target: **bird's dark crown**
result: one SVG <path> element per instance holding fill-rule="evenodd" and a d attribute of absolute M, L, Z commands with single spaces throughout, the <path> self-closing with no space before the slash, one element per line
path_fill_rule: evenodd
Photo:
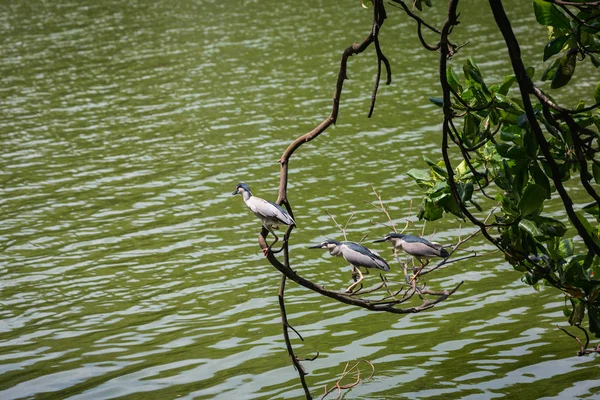
<path fill-rule="evenodd" d="M 239 183 L 236 188 L 236 190 L 239 190 L 241 188 L 250 193 L 251 193 L 251 191 L 248 185 L 244 183 Z"/>
<path fill-rule="evenodd" d="M 386 238 L 395 238 L 402 239 L 405 235 L 406 234 L 396 233 L 391 233 L 386 235 Z"/>
<path fill-rule="evenodd" d="M 342 244 L 338 241 L 330 239 L 326 239 L 323 243 L 325 243 L 338 245 Z"/>

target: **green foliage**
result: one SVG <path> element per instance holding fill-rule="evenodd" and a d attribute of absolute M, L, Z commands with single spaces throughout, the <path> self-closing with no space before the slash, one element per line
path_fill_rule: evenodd
<path fill-rule="evenodd" d="M 431 0 L 414 0 L 414 4 L 416 8 L 420 11 L 424 10 L 423 9 L 422 4 L 423 6 L 423 3 L 429 7 L 432 7 L 432 3 Z"/>
<path fill-rule="evenodd" d="M 523 272 L 523 282 L 538 288 L 541 283 L 553 286 L 563 291 L 571 302 L 564 312 L 573 326 L 581 324 L 587 312 L 590 331 L 600 336 L 600 258 L 574 244 L 575 231 L 567 227 L 568 218 L 546 215 L 543 210 L 556 191 L 556 181 L 565 182 L 575 178 L 600 184 L 600 161 L 596 160 L 600 145 L 600 112 L 596 109 L 586 109 L 583 100 L 574 110 L 572 121 L 568 123 L 564 116 L 552 109 L 543 110 L 541 104 L 534 105 L 536 120 L 545 129 L 544 140 L 550 158 L 543 152 L 525 112 L 520 95 L 513 96 L 510 91 L 517 83 L 517 76 L 507 76 L 500 82 L 489 84 L 473 59 L 468 59 L 462 69 L 462 77 L 448 65 L 446 72 L 448 86 L 453 94 L 451 106 L 454 114 L 451 132 L 454 142 L 460 145 L 463 160 L 449 171 L 443 160 L 437 162 L 424 158 L 427 168 L 413 169 L 407 172 L 425 192 L 417 217 L 428 220 L 436 220 L 448 214 L 464 219 L 466 211 L 472 214 L 496 207 L 494 231 L 498 233 L 497 245 L 505 254 L 506 260 L 518 271 Z M 544 50 L 544 60 L 560 54 L 543 73 L 542 80 L 551 80 L 551 88 L 560 88 L 568 84 L 574 74 L 579 55 L 584 54 L 592 48 L 573 38 L 583 31 L 551 3 L 535 0 L 534 8 L 538 22 L 550 28 L 551 38 Z M 600 247 L 600 205 L 593 201 L 577 213 L 579 221 Z M 574 146 L 574 134 L 587 145 L 581 148 L 583 161 L 578 158 Z M 597 103 L 600 97 L 600 83 L 592 93 Z M 443 106 L 443 99 L 431 98 L 432 104 Z M 535 72 L 531 68 L 527 70 L 530 79 L 534 79 Z M 600 44 L 600 39 L 592 41 L 588 39 L 588 43 Z"/>
<path fill-rule="evenodd" d="M 584 24 L 572 19 L 552 3 L 544 0 L 533 0 L 533 6 L 536 18 L 539 23 L 548 27 L 549 41 L 546 45 L 543 52 L 543 60 L 545 61 L 558 54 L 563 53 L 549 65 L 542 76 L 542 81 L 551 80 L 551 87 L 555 89 L 566 86 L 574 74 L 578 60 L 589 58 L 596 68 L 600 67 L 600 59 L 597 54 L 600 50 L 600 39 L 598 34 L 600 30 L 600 11 L 592 12 L 579 12 L 577 18 L 581 21 L 585 21 Z M 597 103 L 600 102 L 599 97 L 594 92 L 594 97 Z"/>
<path fill-rule="evenodd" d="M 544 0 L 534 0 L 533 3 L 535 15 L 538 22 L 542 25 L 551 26 L 560 29 L 568 30 L 570 27 L 570 22 L 563 12 L 558 9 L 551 3 L 547 2 Z"/>
<path fill-rule="evenodd" d="M 448 214 L 461 219 L 468 215 L 482 222 L 488 209 L 493 221 L 487 222 L 492 242 L 505 253 L 505 258 L 515 269 L 523 274 L 522 281 L 538 289 L 541 283 L 562 290 L 569 301 L 564 310 L 572 325 L 581 325 L 587 313 L 590 331 L 600 338 L 600 207 L 598 188 L 591 185 L 600 183 L 600 82 L 586 95 L 594 99 L 595 104 L 587 108 L 583 99 L 572 109 L 560 108 L 548 93 L 533 103 L 525 105 L 520 93 L 512 94 L 511 90 L 519 82 L 527 87 L 536 81 L 533 67 L 526 70 L 530 82 L 521 74 L 507 76 L 499 82 L 489 83 L 474 60 L 470 58 L 463 65 L 461 75 L 446 63 L 446 88 L 451 94 L 451 116 L 446 115 L 445 132 L 459 149 L 452 156 L 462 155 L 461 163 L 425 160 L 426 168 L 412 169 L 408 173 L 424 191 L 418 215 L 421 219 L 436 220 Z M 541 81 L 550 81 L 551 90 L 568 86 L 576 72 L 577 63 L 588 59 L 596 69 L 600 67 L 600 10 L 577 1 L 559 7 L 549 0 L 532 0 L 536 21 L 548 29 L 548 41 L 542 50 L 542 59 L 549 64 L 541 75 Z M 553 212 L 551 216 L 545 210 L 550 203 L 555 206 L 562 199 L 566 210 L 568 202 L 558 195 L 556 186 L 576 178 L 570 185 L 582 185 L 593 201 L 570 214 Z M 433 104 L 443 108 L 445 102 L 440 98 L 429 98 Z M 422 10 L 422 1 L 414 1 L 415 8 Z M 528 120 L 528 116 L 535 115 L 535 121 Z M 585 236 L 584 247 L 580 236 Z"/>

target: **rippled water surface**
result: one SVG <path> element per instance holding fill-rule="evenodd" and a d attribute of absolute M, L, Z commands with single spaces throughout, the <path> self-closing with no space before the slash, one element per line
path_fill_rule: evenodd
<path fill-rule="evenodd" d="M 371 15 L 356 1 L 128 1 L 32 1 L 3 1 L 0 11 L 0 93 L 0 194 L 0 398 L 111 399 L 227 398 L 232 399 L 302 398 L 304 394 L 284 347 L 277 296 L 279 275 L 262 256 L 256 240 L 260 224 L 231 192 L 240 181 L 246 181 L 257 195 L 275 200 L 278 181 L 278 159 L 290 140 L 316 126 L 329 112 L 341 51 L 368 33 Z M 561 296 L 549 289 L 534 293 L 496 253 L 458 263 L 427 278 L 431 289 L 445 289 L 465 280 L 458 293 L 426 313 L 406 315 L 376 314 L 338 303 L 291 283 L 287 287 L 288 318 L 305 340 L 292 339 L 299 356 L 321 355 L 305 365 L 313 395 L 319 398 L 324 384 L 335 382 L 348 361 L 369 360 L 375 367 L 375 375 L 346 394 L 345 399 L 420 398 L 436 399 L 533 398 L 559 399 L 600 397 L 600 377 L 595 356 L 577 358 L 575 342 L 554 328 L 564 322 Z M 289 193 L 298 225 L 290 248 L 294 270 L 314 281 L 340 290 L 350 283 L 349 266 L 306 246 L 325 237 L 343 237 L 324 211 L 335 214 L 342 223 L 354 212 L 348 233 L 350 240 L 385 235 L 385 216 L 366 203 L 376 200 L 369 184 L 380 190 L 398 224 L 410 216 L 410 200 L 418 202 L 419 190 L 405 172 L 422 164 L 422 156 L 440 158 L 440 113 L 426 98 L 438 95 L 436 54 L 424 52 L 415 40 L 415 25 L 399 10 L 388 6 L 389 17 L 382 31 L 382 46 L 393 65 L 393 85 L 381 88 L 374 117 L 366 119 L 376 65 L 373 50 L 351 59 L 338 125 L 299 150 L 291 161 Z M 477 60 L 487 77 L 498 78 L 510 73 L 501 40 L 483 3 L 466 0 L 457 40 L 478 34 L 454 61 L 457 71 L 467 54 L 479 53 Z M 532 21 L 529 2 L 511 1 L 508 8 L 528 62 L 541 70 L 540 51 L 546 33 Z M 428 224 L 424 231 L 441 242 L 455 243 L 462 231 L 457 220 Z M 583 68 L 572 89 L 590 87 L 592 72 Z M 442 23 L 444 12 L 442 5 L 428 12 L 431 20 Z M 403 278 L 395 264 L 387 278 L 398 283 Z M 475 241 L 470 250 L 486 251 L 484 244 Z M 391 259 L 388 248 L 380 247 L 381 254 Z"/>

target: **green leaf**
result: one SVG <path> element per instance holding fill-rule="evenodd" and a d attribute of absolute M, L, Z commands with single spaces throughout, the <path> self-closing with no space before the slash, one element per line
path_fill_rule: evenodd
<path fill-rule="evenodd" d="M 596 245 L 600 246 L 600 239 L 598 236 L 598 231 L 592 226 L 581 212 L 577 211 L 576 214 L 577 217 Z"/>
<path fill-rule="evenodd" d="M 569 285 L 577 287 L 582 290 L 582 286 L 587 284 L 589 280 L 587 272 L 586 273 L 584 265 L 585 261 L 585 257 L 581 255 L 577 255 L 567 259 L 567 264 L 563 265 L 563 269 L 564 273 L 562 274 L 561 281 Z"/>
<path fill-rule="evenodd" d="M 442 199 L 440 199 L 439 204 L 443 207 L 446 212 L 449 212 L 460 218 L 464 218 L 464 216 L 461 210 L 459 205 L 455 199 L 454 196 L 450 195 Z"/>
<path fill-rule="evenodd" d="M 550 26 L 565 30 L 570 30 L 570 23 L 568 18 L 559 10 L 552 4 L 543 0 L 534 0 L 533 3 L 536 19 L 541 25 Z"/>
<path fill-rule="evenodd" d="M 600 57 L 594 54 L 590 54 L 591 61 L 594 66 L 594 67 L 599 68 L 600 66 Z"/>
<path fill-rule="evenodd" d="M 518 223 L 519 228 L 523 230 L 535 238 L 536 237 L 543 237 L 543 233 L 542 231 L 538 229 L 537 225 L 533 221 L 525 219 L 523 219 Z"/>
<path fill-rule="evenodd" d="M 509 142 L 518 143 L 521 141 L 523 130 L 518 127 L 514 125 L 509 125 L 503 129 L 502 130 L 500 134 L 500 136 L 501 140 Z"/>
<path fill-rule="evenodd" d="M 430 97 L 429 99 L 431 103 L 432 103 L 437 106 L 442 107 L 443 107 L 444 103 L 443 104 L 443 99 L 441 98 Z"/>
<path fill-rule="evenodd" d="M 494 94 L 494 103 L 499 107 L 506 110 L 511 108 L 512 106 L 512 101 L 506 96 L 498 92 Z"/>
<path fill-rule="evenodd" d="M 515 75 L 511 75 L 506 77 L 505 77 L 503 82 L 500 87 L 498 91 L 499 94 L 506 96 L 510 88 L 516 81 L 516 77 Z"/>
<path fill-rule="evenodd" d="M 579 326 L 581 323 L 585 314 L 585 303 L 581 301 L 577 301 L 572 314 L 569 320 L 570 325 L 575 325 Z"/>
<path fill-rule="evenodd" d="M 474 186 L 472 182 L 469 182 L 465 184 L 461 182 L 457 184 L 457 190 L 460 197 L 460 199 L 463 204 L 471 200 L 474 189 Z"/>
<path fill-rule="evenodd" d="M 470 86 L 477 88 L 481 88 L 482 92 L 486 95 L 490 95 L 489 91 L 484 81 L 480 70 L 472 58 L 468 58 L 466 63 L 463 66 L 463 71 L 466 79 Z M 475 91 L 474 94 L 478 94 Z"/>
<path fill-rule="evenodd" d="M 426 189 L 433 187 L 434 183 L 432 182 L 432 178 L 428 169 L 411 169 L 406 174 L 412 177 L 421 188 Z"/>
<path fill-rule="evenodd" d="M 556 89 L 562 87 L 568 83 L 573 75 L 575 70 L 577 58 L 575 53 L 568 53 L 561 57 L 558 66 L 552 79 L 551 88 Z"/>
<path fill-rule="evenodd" d="M 538 228 L 542 231 L 545 236 L 552 237 L 562 237 L 567 232 L 567 228 L 562 222 L 558 220 L 553 218 L 540 216 L 537 216 L 530 219 L 535 222 Z"/>
<path fill-rule="evenodd" d="M 521 279 L 523 282 L 531 286 L 538 285 L 536 285 L 540 278 L 539 276 L 533 275 L 529 273 L 526 273 Z"/>
<path fill-rule="evenodd" d="M 544 201 L 545 197 L 545 189 L 539 185 L 535 184 L 529 184 L 525 190 L 518 204 L 518 208 L 523 216 L 527 216 L 537 210 L 541 207 Z"/>
<path fill-rule="evenodd" d="M 477 134 L 478 122 L 476 118 L 472 113 L 468 113 L 464 119 L 463 136 L 463 140 L 467 141 L 469 145 L 472 145 Z"/>
<path fill-rule="evenodd" d="M 533 79 L 535 72 L 535 68 L 530 66 L 526 68 L 526 73 L 530 79 Z"/>
<path fill-rule="evenodd" d="M 597 104 L 600 103 L 600 82 L 599 82 L 595 89 L 594 94 L 594 98 Z"/>
<path fill-rule="evenodd" d="M 517 160 L 513 168 L 510 169 L 513 175 L 513 191 L 518 195 L 517 200 L 520 198 L 522 190 L 527 184 L 529 180 L 528 168 L 531 160 L 528 160 L 524 157 L 517 159 Z"/>
<path fill-rule="evenodd" d="M 518 159 L 522 158 L 526 155 L 523 150 L 520 146 L 516 145 L 511 145 L 504 143 L 499 143 L 495 146 L 498 153 L 503 157 L 511 159 Z"/>
<path fill-rule="evenodd" d="M 559 53 L 563 49 L 564 45 L 568 38 L 568 36 L 559 36 L 554 39 L 548 42 L 544 49 L 543 61 L 545 61 L 554 55 Z"/>
<path fill-rule="evenodd" d="M 478 129 L 478 133 L 479 131 L 481 136 L 483 134 L 487 134 L 488 131 L 489 133 L 490 125 L 490 115 L 489 115 L 480 121 L 482 122 L 480 123 Z"/>
<path fill-rule="evenodd" d="M 443 213 L 443 209 L 436 203 L 430 200 L 429 198 L 425 197 L 422 202 L 420 206 L 420 210 L 417 216 L 420 219 L 424 219 L 428 221 L 433 221 L 438 219 L 442 217 Z"/>
<path fill-rule="evenodd" d="M 462 178 L 463 175 L 469 172 L 469 168 L 467 162 L 464 160 L 459 163 L 459 164 L 455 169 L 455 173 L 457 178 Z"/>
<path fill-rule="evenodd" d="M 558 247 L 559 254 L 563 257 L 561 258 L 566 258 L 572 256 L 574 253 L 574 247 L 572 238 L 562 240 L 559 244 Z"/>
<path fill-rule="evenodd" d="M 589 330 L 598 338 L 600 338 L 600 305 L 596 303 L 588 305 Z"/>
<path fill-rule="evenodd" d="M 594 38 L 596 32 L 593 31 L 595 30 L 590 28 L 586 27 L 585 28 L 587 29 L 580 29 L 578 33 L 579 33 L 579 40 L 581 44 L 582 45 L 586 47 L 590 46 L 590 47 L 594 46 L 595 36 Z"/>
<path fill-rule="evenodd" d="M 541 80 L 544 81 L 548 80 L 552 80 L 555 76 L 556 71 L 561 62 L 562 58 L 556 58 L 551 65 L 547 67 L 547 68 L 542 75 Z"/>
<path fill-rule="evenodd" d="M 445 168 L 443 168 L 439 165 L 434 162 L 427 157 L 423 156 L 424 161 L 429 165 L 434 172 L 440 175 L 445 178 L 447 178 L 448 174 Z M 443 166 L 443 162 L 441 162 L 442 164 Z"/>
<path fill-rule="evenodd" d="M 459 94 L 462 92 L 462 87 L 460 83 L 459 79 L 457 75 L 453 70 L 451 66 L 447 66 L 447 79 L 448 83 L 453 90 Z"/>
<path fill-rule="evenodd" d="M 530 165 L 529 173 L 533 178 L 535 183 L 542 187 L 545 192 L 545 198 L 550 200 L 551 194 L 551 188 L 550 183 L 548 178 L 536 162 L 535 162 Z"/>
<path fill-rule="evenodd" d="M 600 184 L 600 164 L 593 162 L 592 165 L 592 171 L 594 178 L 597 184 Z"/>
<path fill-rule="evenodd" d="M 591 215 L 592 215 L 598 219 L 600 216 L 600 209 L 597 203 L 595 202 L 593 202 L 583 207 L 582 210 L 587 213 Z"/>

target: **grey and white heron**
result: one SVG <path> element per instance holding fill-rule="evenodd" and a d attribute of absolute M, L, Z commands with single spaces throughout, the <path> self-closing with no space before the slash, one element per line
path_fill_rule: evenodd
<path fill-rule="evenodd" d="M 374 241 L 373 243 L 390 241 L 393 246 L 395 255 L 397 255 L 397 250 L 401 250 L 411 256 L 417 258 L 422 265 L 426 265 L 429 261 L 430 258 L 439 257 L 445 258 L 449 257 L 449 253 L 443 246 L 429 241 L 423 238 L 414 235 L 398 233 L 389 233 L 384 238 Z M 422 259 L 426 260 L 424 264 Z"/>
<path fill-rule="evenodd" d="M 252 195 L 251 191 L 248 185 L 244 183 L 239 183 L 235 191 L 233 191 L 232 195 L 241 194 L 246 206 L 262 221 L 262 225 L 273 235 L 275 240 L 265 249 L 262 250 L 266 258 L 273 245 L 279 240 L 273 229 L 279 229 L 279 224 L 295 226 L 296 224 L 294 220 L 286 210 L 280 205 L 275 203 Z"/>
<path fill-rule="evenodd" d="M 311 249 L 319 248 L 328 249 L 331 255 L 342 257 L 353 267 L 353 271 L 358 271 L 359 279 L 346 289 L 346 292 L 352 293 L 352 289 L 358 285 L 364 278 L 364 277 L 359 267 L 370 268 L 374 268 L 386 271 L 390 270 L 388 263 L 377 253 L 357 243 L 348 241 L 340 242 L 333 240 L 327 240 L 317 245 L 310 246 Z"/>

